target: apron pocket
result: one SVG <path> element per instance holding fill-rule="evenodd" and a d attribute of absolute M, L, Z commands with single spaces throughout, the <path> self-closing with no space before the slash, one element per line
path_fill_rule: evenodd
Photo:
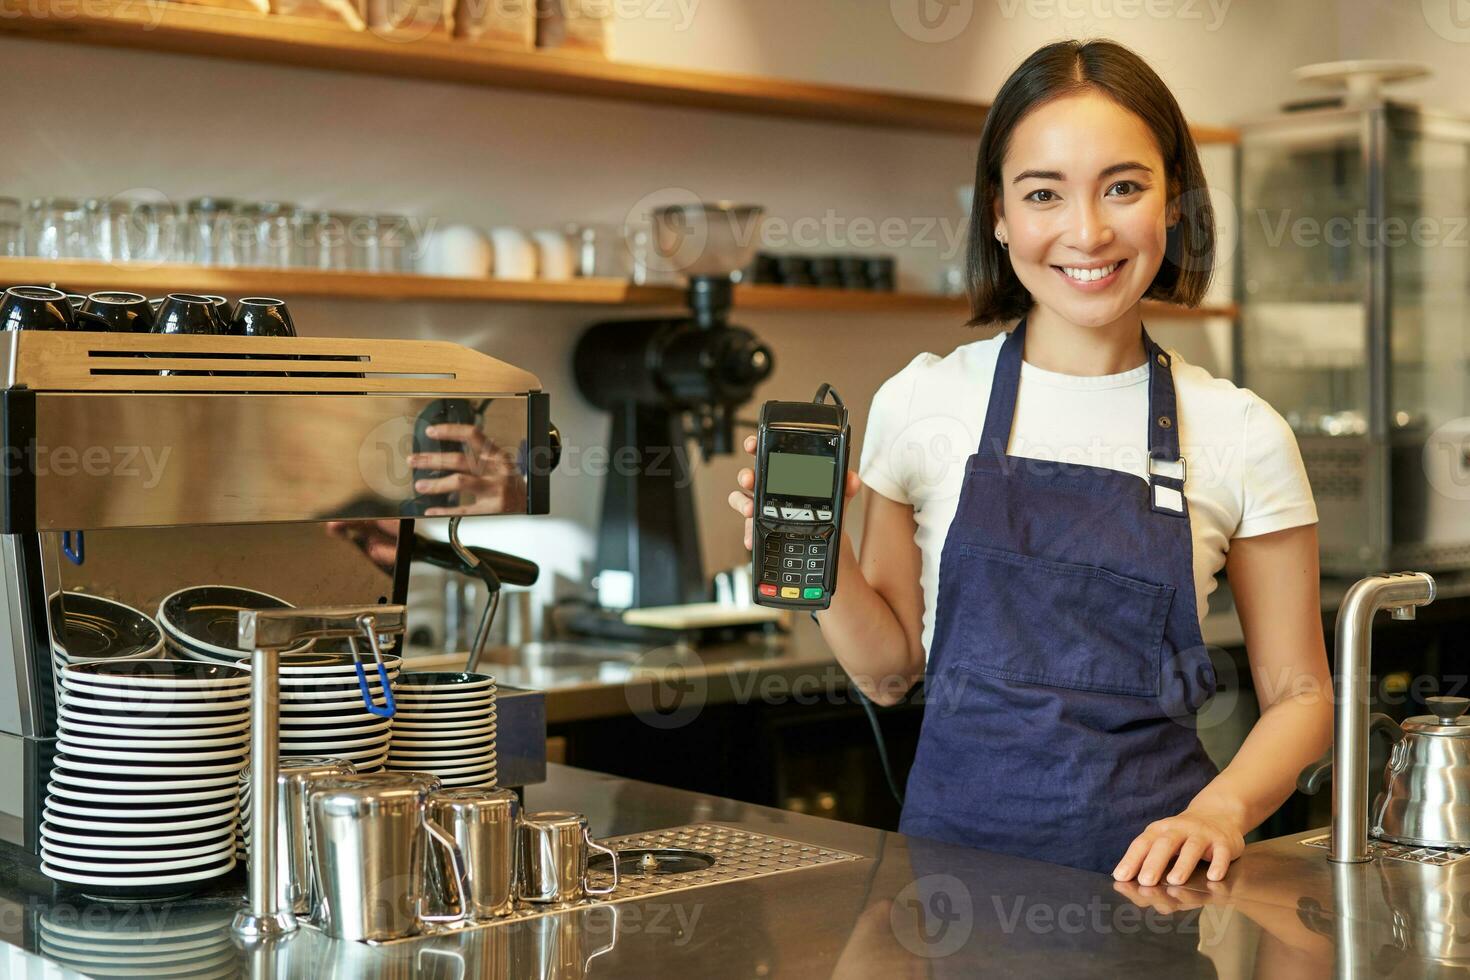
<path fill-rule="evenodd" d="M 1010 680 L 1092 692 L 1153 697 L 1159 695 L 1163 635 L 1175 588 L 1136 580 L 1093 566 L 1058 562 L 973 544 L 956 544 L 954 568 L 944 568 L 940 606 L 954 622 L 947 623 L 954 665 Z"/>

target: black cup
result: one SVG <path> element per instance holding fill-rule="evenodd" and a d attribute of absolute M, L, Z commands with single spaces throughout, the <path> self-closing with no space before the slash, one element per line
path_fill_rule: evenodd
<path fill-rule="evenodd" d="M 211 302 L 213 311 L 219 328 L 217 332 L 222 335 L 229 334 L 231 321 L 231 310 L 229 302 L 226 297 L 214 294 L 199 294 Z"/>
<path fill-rule="evenodd" d="M 0 300 L 0 323 L 5 331 L 32 330 L 78 330 L 74 312 L 65 294 L 57 290 L 39 286 L 17 286 L 6 290 Z"/>
<path fill-rule="evenodd" d="M 81 311 L 105 322 L 107 331 L 129 333 L 146 333 L 150 331 L 154 320 L 153 310 L 148 300 L 140 294 L 120 291 L 105 291 L 92 293 Z"/>
<path fill-rule="evenodd" d="M 270 337 L 297 337 L 297 332 L 286 305 L 282 300 L 266 297 L 246 297 L 239 300 L 229 331 L 233 336 Z"/>
<path fill-rule="evenodd" d="M 214 335 L 222 333 L 213 301 L 202 295 L 182 293 L 171 293 L 164 299 L 154 319 L 151 332 L 157 334 L 191 334 Z"/>

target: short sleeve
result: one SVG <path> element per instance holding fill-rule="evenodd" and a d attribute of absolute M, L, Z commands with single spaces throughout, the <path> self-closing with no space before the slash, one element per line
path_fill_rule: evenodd
<path fill-rule="evenodd" d="M 888 498 L 903 504 L 911 504 L 907 474 L 895 470 L 894 461 L 902 456 L 892 451 L 894 442 L 907 429 L 917 373 L 920 367 L 932 361 L 933 355 L 927 353 L 916 356 L 911 362 L 881 385 L 873 397 L 869 411 L 860 458 L 859 475 L 863 483 Z"/>
<path fill-rule="evenodd" d="M 1269 404 L 1253 394 L 1245 414 L 1242 471 L 1242 517 L 1233 538 L 1253 537 L 1289 528 L 1317 523 L 1318 515 L 1307 475 L 1295 435 L 1286 421 Z"/>

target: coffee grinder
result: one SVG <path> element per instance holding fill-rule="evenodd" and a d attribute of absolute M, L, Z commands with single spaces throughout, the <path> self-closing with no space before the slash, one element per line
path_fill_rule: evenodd
<path fill-rule="evenodd" d="M 703 458 L 735 451 L 734 414 L 773 370 L 772 350 L 747 329 L 727 322 L 733 296 L 733 276 L 747 265 L 756 245 L 762 208 L 721 203 L 667 206 L 651 212 L 655 254 L 688 278 L 688 316 L 598 322 L 583 332 L 574 354 L 574 377 L 583 396 L 612 415 L 607 476 L 595 559 L 600 609 L 571 620 L 572 630 L 595 635 L 637 637 L 643 632 L 620 623 L 620 609 L 700 603 L 708 598 L 695 518 L 688 442 L 695 441 Z"/>

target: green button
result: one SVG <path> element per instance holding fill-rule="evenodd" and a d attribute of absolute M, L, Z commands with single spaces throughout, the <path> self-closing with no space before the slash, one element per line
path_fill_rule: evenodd
<path fill-rule="evenodd" d="M 818 587 L 810 587 L 803 590 L 803 599 L 821 599 L 823 594 L 823 589 Z"/>

